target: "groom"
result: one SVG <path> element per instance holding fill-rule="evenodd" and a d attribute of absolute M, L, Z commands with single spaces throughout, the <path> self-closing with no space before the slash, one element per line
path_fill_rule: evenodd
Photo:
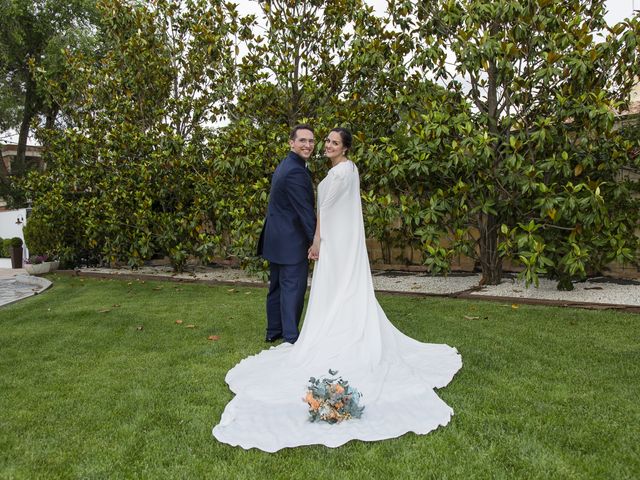
<path fill-rule="evenodd" d="M 289 140 L 290 150 L 287 156 L 277 167 L 272 178 L 267 214 L 258 245 L 258 254 L 270 262 L 270 281 L 266 304 L 267 319 L 266 342 L 273 342 L 280 338 L 290 343 L 295 343 L 299 335 L 298 327 L 302 311 L 307 284 L 308 270 L 308 250 L 313 241 L 316 225 L 312 179 L 305 163 L 313 153 L 315 143 L 313 129 L 308 125 L 298 125 L 292 129 Z"/>

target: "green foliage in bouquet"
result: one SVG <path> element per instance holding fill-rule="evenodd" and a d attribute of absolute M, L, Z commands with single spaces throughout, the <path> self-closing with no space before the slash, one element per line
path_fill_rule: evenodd
<path fill-rule="evenodd" d="M 309 405 L 310 420 L 313 422 L 318 421 L 325 421 L 331 424 L 338 423 L 344 420 L 352 418 L 360 418 L 365 407 L 358 404 L 362 394 L 349 385 L 348 382 L 339 377 L 335 378 L 330 378 L 322 377 L 320 378 L 310 377 L 307 393 L 304 399 Z M 338 372 L 330 369 L 328 374 L 334 377 Z"/>

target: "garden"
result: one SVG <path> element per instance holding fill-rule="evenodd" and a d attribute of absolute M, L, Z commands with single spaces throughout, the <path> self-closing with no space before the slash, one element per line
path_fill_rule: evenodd
<path fill-rule="evenodd" d="M 378 14 L 364 1 L 267 2 L 249 16 L 233 3 L 192 0 L 187 9 L 178 1 L 130 2 L 126 0 L 49 4 L 43 9 L 31 9 L 31 0 L 4 3 L 0 18 L 17 20 L 6 24 L 7 78 L 24 75 L 32 89 L 17 91 L 25 108 L 22 126 L 43 144 L 43 169 L 29 169 L 19 148 L 9 176 L 0 175 L 0 195 L 13 207 L 33 206 L 26 228 L 31 230 L 32 255 L 55 255 L 64 266 L 103 265 L 136 267 L 166 257 L 178 272 L 190 262 L 232 261 L 255 272 L 266 268 L 254 255 L 265 212 L 270 176 L 287 151 L 288 131 L 298 122 L 312 123 L 320 140 L 334 125 L 348 127 L 355 136 L 350 158 L 359 166 L 367 237 L 377 244 L 385 264 L 418 264 L 433 273 L 449 273 L 461 258 L 482 274 L 482 284 L 499 284 L 504 270 L 518 270 L 526 282 L 536 284 L 540 276 L 557 279 L 559 288 L 571 288 L 571 282 L 607 272 L 612 263 L 638 268 L 640 207 L 638 115 L 629 110 L 640 70 L 638 14 L 613 25 L 606 24 L 606 1 L 534 2 L 436 1 L 426 5 L 390 1 L 386 13 Z M 309 163 L 316 185 L 328 170 L 319 150 Z M 43 35 L 28 36 L 30 24 Z"/>
<path fill-rule="evenodd" d="M 496 303 L 383 295 L 378 300 L 398 329 L 421 341 L 448 344 L 460 350 L 464 365 L 451 384 L 437 393 L 456 411 L 450 424 L 427 435 L 407 434 L 399 438 L 377 442 L 353 441 L 338 449 L 316 446 L 286 449 L 274 454 L 236 448 L 215 441 L 210 432 L 232 395 L 224 381 L 225 373 L 240 360 L 263 349 L 265 289 L 136 280 L 94 279 L 55 274 L 47 276 L 55 284 L 48 292 L 0 310 L 0 468 L 2 478 L 317 478 L 339 474 L 343 478 L 528 478 L 636 478 L 640 470 L 638 433 L 634 419 L 640 415 L 637 399 L 640 394 L 640 325 L 635 314 L 520 305 L 518 309 L 500 308 Z"/>
<path fill-rule="evenodd" d="M 449 424 L 426 435 L 409 434 L 378 442 L 352 441 L 337 449 L 314 445 L 268 453 L 218 443 L 210 433 L 232 396 L 224 376 L 238 361 L 265 348 L 264 288 L 76 276 L 73 269 L 90 266 L 136 269 L 157 262 L 169 262 L 174 272 L 221 262 L 264 276 L 268 264 L 255 255 L 275 166 L 288 153 L 288 131 L 299 122 L 313 124 L 318 145 L 333 126 L 350 128 L 355 138 L 349 156 L 359 168 L 365 232 L 385 263 L 447 275 L 464 262 L 481 275 L 480 285 L 498 285 L 511 270 L 529 285 L 550 277 L 561 290 L 594 275 L 608 275 L 613 264 L 640 269 L 640 117 L 631 110 L 640 69 L 640 14 L 608 26 L 605 0 L 390 1 L 383 15 L 362 0 L 263 1 L 248 15 L 232 2 L 213 0 L 115 0 L 52 2 L 14 0 L 0 2 L 0 127 L 20 132 L 15 158 L 0 164 L 0 196 L 9 208 L 30 208 L 23 231 L 32 267 L 58 261 L 66 273 L 38 272 L 54 283 L 47 292 L 0 309 L 0 477 L 5 478 L 504 478 L 639 478 L 640 325 L 633 313 L 521 305 L 517 308 L 459 299 L 380 295 L 379 300 L 390 320 L 410 338 L 457 347 L 465 364 L 449 385 L 436 393 L 456 412 Z M 308 162 L 316 186 L 329 168 L 319 149 Z M 42 162 L 30 165 L 25 156 L 30 134 L 42 147 Z M 18 237 L 0 242 L 1 256 L 23 247 Z"/>

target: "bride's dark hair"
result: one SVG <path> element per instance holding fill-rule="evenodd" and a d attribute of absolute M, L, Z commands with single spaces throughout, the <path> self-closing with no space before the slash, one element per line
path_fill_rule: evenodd
<path fill-rule="evenodd" d="M 331 132 L 337 132 L 341 136 L 341 140 L 346 149 L 347 153 L 349 151 L 352 145 L 352 135 L 350 131 L 346 129 L 341 127 L 339 127 L 332 129 Z"/>

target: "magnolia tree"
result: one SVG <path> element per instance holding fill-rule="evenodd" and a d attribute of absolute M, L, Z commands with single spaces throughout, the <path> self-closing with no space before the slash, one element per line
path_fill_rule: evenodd
<path fill-rule="evenodd" d="M 619 176 L 621 167 L 639 168 L 633 153 L 635 139 L 615 129 L 613 111 L 623 109 L 637 69 L 637 18 L 609 28 L 604 23 L 602 2 L 390 1 L 387 16 L 379 19 L 362 0 L 263 1 L 256 15 L 241 19 L 232 4 L 202 0 L 135 2 L 100 2 L 101 21 L 94 53 L 68 52 L 65 76 L 40 74 L 40 80 L 65 114 L 68 128 L 46 130 L 48 173 L 32 176 L 29 187 L 35 203 L 34 214 L 60 224 L 61 245 L 78 254 L 137 265 L 154 255 L 169 255 L 177 269 L 192 255 L 207 261 L 220 254 L 251 260 L 264 215 L 271 173 L 286 152 L 289 127 L 304 120 L 315 124 L 318 140 L 333 126 L 347 126 L 355 133 L 351 156 L 360 166 L 366 229 L 383 244 L 388 262 L 391 247 L 409 245 L 420 251 L 433 271 L 448 271 L 454 256 L 464 254 L 478 260 L 486 283 L 499 283 L 505 257 L 521 262 L 527 281 L 537 281 L 537 274 L 550 273 L 569 285 L 568 279 L 598 270 L 611 259 L 636 261 L 638 209 L 637 184 Z M 310 163 L 319 181 L 325 170 L 319 157 Z M 211 127 L 224 118 L 224 127 Z"/>
<path fill-rule="evenodd" d="M 572 288 L 569 279 L 600 270 L 609 261 L 638 261 L 639 184 L 624 179 L 619 174 L 623 166 L 640 167 L 639 161 L 630 154 L 635 146 L 616 131 L 614 113 L 624 109 L 640 66 L 637 41 L 640 30 L 638 16 L 609 28 L 604 20 L 604 1 L 568 0 L 509 1 L 444 1 L 426 2 L 390 2 L 401 29 L 412 34 L 417 42 L 413 55 L 415 67 L 434 66 L 433 75 L 451 91 L 462 91 L 472 110 L 443 119 L 440 111 L 428 112 L 411 125 L 414 140 L 400 148 L 406 159 L 422 159 L 424 184 L 433 186 L 428 207 L 419 214 L 422 224 L 418 231 L 433 265 L 445 269 L 449 258 L 459 252 L 475 256 L 483 271 L 482 283 L 496 284 L 501 280 L 503 259 L 508 257 L 523 265 L 525 280 L 535 282 L 542 272 L 560 278 L 560 287 Z M 442 46 L 440 57 L 434 60 L 433 44 Z"/>
<path fill-rule="evenodd" d="M 322 135 L 322 120 L 337 102 L 344 89 L 344 67 L 339 60 L 347 40 L 345 28 L 351 17 L 351 11 L 362 8 L 361 0 L 338 0 L 328 1 L 314 0 L 296 1 L 275 0 L 256 3 L 253 34 L 243 42 L 239 64 L 235 96 L 228 112 L 228 124 L 216 131 L 212 143 L 219 153 L 214 162 L 215 176 L 210 178 L 207 187 L 212 194 L 207 199 L 211 208 L 218 212 L 216 216 L 216 228 L 223 232 L 227 255 L 233 255 L 252 268 L 264 269 L 263 262 L 254 258 L 257 240 L 264 218 L 271 174 L 288 150 L 288 132 L 297 123 L 309 122 L 314 124 L 318 136 Z M 319 165 L 313 161 L 310 167 L 315 171 Z"/>
<path fill-rule="evenodd" d="M 264 215 L 270 176 L 288 150 L 287 137 L 290 128 L 297 123 L 308 122 L 315 127 L 319 153 L 309 164 L 318 182 L 326 171 L 326 163 L 321 156 L 322 140 L 330 128 L 344 125 L 354 130 L 355 142 L 352 157 L 362 163 L 362 171 L 370 173 L 363 179 L 363 187 L 375 193 L 368 197 L 367 222 L 372 234 L 385 239 L 388 221 L 378 221 L 377 215 L 382 212 L 378 199 L 387 195 L 379 189 L 381 176 L 377 175 L 385 167 L 365 154 L 373 143 L 394 131 L 400 118 L 395 96 L 405 88 L 406 67 L 402 60 L 409 48 L 402 39 L 396 39 L 385 30 L 385 21 L 374 15 L 373 9 L 360 0 L 308 0 L 304 1 L 274 1 L 260 2 L 261 11 L 256 20 L 256 35 L 246 43 L 246 53 L 239 67 L 238 94 L 229 115 L 230 123 L 217 134 L 218 146 L 229 153 L 222 161 L 230 177 L 226 183 L 229 194 L 222 193 L 228 212 L 235 212 L 243 217 L 227 220 L 234 223 L 235 253 L 253 254 Z"/>
<path fill-rule="evenodd" d="M 360 164 L 366 229 L 368 234 L 379 240 L 389 262 L 391 246 L 416 244 L 415 228 L 420 222 L 418 211 L 420 204 L 428 202 L 427 191 L 420 181 L 421 159 L 415 159 L 403 164 L 396 153 L 398 145 L 406 143 L 408 118 L 415 118 L 432 109 L 465 108 L 458 93 L 450 93 L 425 78 L 427 68 L 411 65 L 411 53 L 415 47 L 415 37 L 399 28 L 389 28 L 391 18 L 375 16 L 373 9 L 360 0 L 308 0 L 300 2 L 276 1 L 260 2 L 261 12 L 257 19 L 257 36 L 246 43 L 247 52 L 240 66 L 238 97 L 230 113 L 231 124 L 221 132 L 220 138 L 235 154 L 223 162 L 234 164 L 235 171 L 244 169 L 240 177 L 256 191 L 261 190 L 262 204 L 248 204 L 238 190 L 247 186 L 231 182 L 234 193 L 228 201 L 236 205 L 244 202 L 244 208 L 230 209 L 249 216 L 242 237 L 247 252 L 261 226 L 268 179 L 286 150 L 287 131 L 295 124 L 306 120 L 313 124 L 319 141 L 318 155 L 309 166 L 319 180 L 326 170 L 321 155 L 321 140 L 331 127 L 346 126 L 354 132 L 354 145 L 350 156 Z M 431 56 L 436 59 L 441 47 L 435 46 Z"/>
<path fill-rule="evenodd" d="M 70 251 L 89 252 L 99 260 L 125 261 L 134 266 L 154 255 L 167 254 L 179 269 L 190 254 L 207 261 L 214 255 L 231 255 L 245 259 L 252 257 L 264 213 L 271 172 L 287 150 L 287 134 L 292 124 L 310 119 L 316 125 L 319 138 L 329 128 L 352 120 L 342 107 L 347 99 L 366 96 L 349 87 L 353 79 L 346 75 L 352 36 L 374 43 L 383 25 L 360 0 L 311 2 L 261 2 L 262 17 L 240 18 L 232 5 L 219 2 L 210 5 L 204 1 L 106 2 L 99 4 L 101 16 L 95 52 L 87 54 L 68 53 L 66 74 L 60 82 L 41 71 L 40 79 L 66 115 L 67 128 L 41 131 L 48 144 L 48 171 L 43 175 L 33 175 L 28 185 L 36 206 L 33 213 L 68 226 L 64 242 Z M 381 101 L 372 118 L 379 112 L 394 110 Z M 225 127 L 211 127 L 226 114 L 228 122 Z M 358 125 L 367 125 L 367 118 L 357 118 Z M 246 53 L 240 62 L 237 58 L 241 51 Z"/>
<path fill-rule="evenodd" d="M 42 72 L 42 82 L 68 118 L 66 127 L 40 132 L 47 140 L 47 173 L 32 175 L 27 185 L 34 202 L 34 214 L 61 225 L 58 249 L 72 260 L 81 252 L 89 252 L 98 260 L 123 261 L 135 266 L 156 254 L 169 256 L 176 268 L 181 268 L 189 254 L 209 259 L 220 243 L 220 234 L 211 227 L 213 214 L 198 192 L 210 169 L 210 147 L 206 140 L 209 126 L 223 115 L 226 98 L 233 95 L 236 43 L 250 29 L 231 3 L 197 0 L 185 2 L 162 0 L 146 3 L 119 0 L 99 2 L 100 15 L 97 48 L 90 55 L 67 53 L 64 82 L 53 81 Z"/>

